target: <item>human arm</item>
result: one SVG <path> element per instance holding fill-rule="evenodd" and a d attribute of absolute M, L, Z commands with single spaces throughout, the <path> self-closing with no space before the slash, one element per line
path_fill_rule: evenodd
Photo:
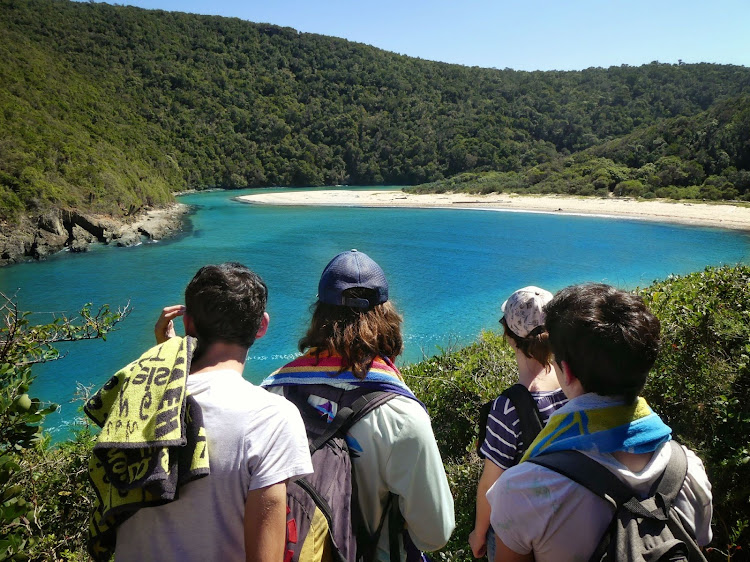
<path fill-rule="evenodd" d="M 185 310 L 185 305 L 174 305 L 164 307 L 154 327 L 154 332 L 157 344 L 163 343 L 169 339 L 176 336 L 173 319 L 183 315 Z"/>
<path fill-rule="evenodd" d="M 707 546 L 713 538 L 711 524 L 713 510 L 711 485 L 701 459 L 692 451 L 683 445 L 682 447 L 686 454 L 688 464 L 686 477 L 682 487 L 674 501 L 673 506 L 679 515 L 688 532 L 694 537 L 700 546 Z"/>
<path fill-rule="evenodd" d="M 435 551 L 446 544 L 455 526 L 454 504 L 442 461 L 427 413 L 416 402 L 410 401 L 400 413 L 400 424 L 393 434 L 393 442 L 386 444 L 390 454 L 384 468 L 384 477 L 387 488 L 398 496 L 400 510 L 411 538 L 417 548 L 424 551 Z M 399 403 L 394 398 L 383 408 L 402 406 L 403 402 Z"/>
<path fill-rule="evenodd" d="M 247 562 L 277 562 L 283 559 L 284 550 L 286 542 L 286 481 L 249 491 L 245 502 L 244 525 L 245 557 Z"/>
<path fill-rule="evenodd" d="M 487 532 L 490 526 L 490 505 L 486 498 L 486 493 L 492 485 L 502 474 L 505 471 L 489 459 L 485 459 L 483 472 L 480 478 L 477 490 L 475 525 L 474 529 L 469 536 L 469 543 L 475 558 L 480 558 L 486 554 L 486 538 Z"/>
<path fill-rule="evenodd" d="M 533 552 L 526 554 L 519 554 L 509 548 L 496 535 L 496 550 L 494 562 L 534 562 L 534 557 Z"/>

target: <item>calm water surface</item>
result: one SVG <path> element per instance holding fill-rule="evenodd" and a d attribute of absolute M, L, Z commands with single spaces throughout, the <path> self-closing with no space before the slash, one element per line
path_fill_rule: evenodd
<path fill-rule="evenodd" d="M 33 395 L 62 404 L 60 413 L 50 416 L 49 425 L 59 429 L 75 418 L 79 404 L 74 398 L 77 385 L 96 386 L 153 344 L 152 326 L 163 305 L 181 303 L 184 287 L 200 265 L 230 260 L 243 262 L 260 274 L 269 285 L 271 323 L 268 335 L 254 344 L 244 375 L 254 383 L 295 355 L 297 340 L 303 335 L 323 267 L 334 254 L 354 247 L 367 253 L 384 268 L 391 286 L 391 298 L 404 315 L 406 351 L 401 364 L 474 340 L 483 329 L 497 329 L 500 303 L 515 289 L 532 284 L 554 291 L 575 282 L 598 281 L 624 288 L 643 286 L 672 274 L 684 274 L 712 265 L 750 263 L 750 235 L 730 231 L 658 224 L 628 220 L 472 210 L 266 207 L 236 203 L 230 198 L 247 192 L 213 192 L 183 196 L 180 200 L 196 207 L 186 234 L 176 239 L 127 248 L 98 247 L 86 254 L 62 254 L 44 262 L 23 264 L 0 270 L 0 291 L 16 295 L 21 309 L 35 311 L 32 321 L 49 321 L 49 313 L 73 313 L 85 303 L 123 305 L 129 302 L 134 311 L 106 341 L 81 342 L 65 346 L 66 358 L 37 368 Z"/>

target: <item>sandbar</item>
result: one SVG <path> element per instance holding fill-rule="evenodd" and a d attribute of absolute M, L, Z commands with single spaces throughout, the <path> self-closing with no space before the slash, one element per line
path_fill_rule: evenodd
<path fill-rule="evenodd" d="M 524 212 L 623 218 L 698 226 L 750 231 L 750 207 L 728 203 L 704 203 L 658 200 L 639 200 L 627 198 L 580 197 L 556 195 L 537 195 L 493 194 L 477 195 L 462 193 L 412 194 L 397 190 L 349 190 L 345 189 L 309 190 L 291 188 L 282 192 L 262 193 L 236 197 L 240 202 L 252 204 L 284 206 L 330 206 L 359 207 L 481 209 L 511 212 Z"/>

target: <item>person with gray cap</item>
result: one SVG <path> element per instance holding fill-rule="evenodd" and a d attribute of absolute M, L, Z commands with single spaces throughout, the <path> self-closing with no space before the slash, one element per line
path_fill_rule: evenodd
<path fill-rule="evenodd" d="M 435 551 L 446 544 L 455 526 L 454 504 L 428 414 L 424 406 L 408 388 L 393 361 L 404 350 L 401 329 L 402 319 L 389 298 L 389 288 L 383 269 L 365 253 L 351 250 L 336 255 L 325 268 L 318 284 L 318 297 L 307 332 L 299 342 L 300 357 L 273 373 L 261 385 L 271 391 L 290 396 L 301 387 L 321 389 L 307 394 L 307 402 L 330 420 L 335 420 L 339 405 L 347 402 L 345 395 L 360 392 L 384 391 L 390 396 L 354 423 L 346 433 L 346 442 L 351 456 L 356 495 L 364 529 L 357 529 L 359 548 L 362 534 L 374 541 L 374 560 L 415 560 L 420 551 Z M 404 518 L 399 533 L 379 532 L 392 513 Z"/>
<path fill-rule="evenodd" d="M 490 507 L 485 494 L 503 472 L 518 462 L 532 440 L 524 436 L 525 416 L 536 421 L 537 432 L 549 418 L 551 414 L 566 402 L 566 398 L 559 385 L 553 363 L 547 332 L 544 326 L 545 317 L 543 308 L 554 296 L 549 292 L 536 286 L 527 286 L 516 291 L 501 305 L 502 317 L 500 322 L 503 327 L 505 339 L 515 353 L 518 368 L 519 382 L 492 402 L 487 418 L 485 436 L 478 452 L 484 459 L 484 469 L 478 485 L 476 505 L 475 527 L 468 538 L 474 556 L 478 558 L 487 555 L 490 561 L 494 559 L 495 534 L 490 525 Z"/>

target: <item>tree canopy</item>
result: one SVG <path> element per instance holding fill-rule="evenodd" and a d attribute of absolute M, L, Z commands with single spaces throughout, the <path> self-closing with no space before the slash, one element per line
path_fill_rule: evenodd
<path fill-rule="evenodd" d="M 74 207 L 123 215 L 170 200 L 172 192 L 186 188 L 392 184 L 415 185 L 470 173 L 494 173 L 535 186 L 539 177 L 589 158 L 610 160 L 604 167 L 623 170 L 586 185 L 636 194 L 667 188 L 695 187 L 710 199 L 748 196 L 750 68 L 714 64 L 625 66 L 565 72 L 527 72 L 466 67 L 411 58 L 340 39 L 234 19 L 62 0 L 0 0 L 0 217 L 53 207 Z"/>

